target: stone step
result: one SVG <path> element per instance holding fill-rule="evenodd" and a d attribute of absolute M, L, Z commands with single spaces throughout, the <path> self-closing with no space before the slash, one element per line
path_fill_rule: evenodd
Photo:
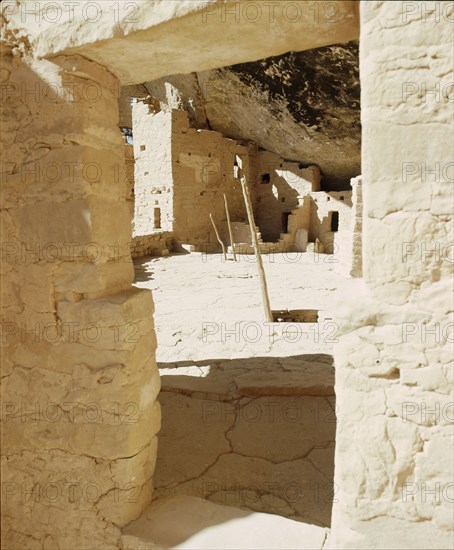
<path fill-rule="evenodd" d="M 285 243 L 288 243 L 293 242 L 293 237 L 291 234 L 287 233 L 281 233 L 280 236 L 279 241 L 281 241 Z"/>
<path fill-rule="evenodd" d="M 196 362 L 192 365 L 176 367 L 160 367 L 161 383 L 161 391 L 174 392 L 190 396 L 197 394 L 202 397 L 221 401 L 248 396 L 258 396 L 265 395 L 298 397 L 307 396 L 334 396 L 334 369 L 332 358 L 323 354 L 314 355 L 279 359 L 272 358 L 260 360 L 251 373 L 246 366 L 241 367 L 241 360 L 227 360 L 223 362 L 221 368 L 215 363 L 207 365 L 202 362 Z M 324 326 L 319 324 L 314 334 L 324 334 L 336 327 L 333 321 L 323 316 Z M 280 324 L 275 324 L 278 330 Z"/>
<path fill-rule="evenodd" d="M 329 532 L 328 529 L 270 514 L 249 511 L 233 507 L 213 503 L 201 498 L 182 495 L 157 500 L 149 505 L 140 518 L 124 528 L 120 544 L 122 550 L 151 550 L 172 548 L 176 549 L 199 550 L 236 549 L 240 550 L 281 549 L 317 550 L 322 548 Z"/>

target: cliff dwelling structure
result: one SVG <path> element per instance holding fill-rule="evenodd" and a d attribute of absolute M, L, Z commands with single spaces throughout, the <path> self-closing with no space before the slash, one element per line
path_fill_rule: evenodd
<path fill-rule="evenodd" d="M 2 359 L 1 364 L 1 537 L 4 550 L 145 550 L 158 548 L 217 549 L 454 549 L 453 252 L 453 40 L 454 2 L 387 1 L 149 0 L 3 0 L 1 46 Z"/>

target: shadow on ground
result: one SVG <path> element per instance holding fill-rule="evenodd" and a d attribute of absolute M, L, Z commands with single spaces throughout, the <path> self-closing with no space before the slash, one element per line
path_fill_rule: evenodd
<path fill-rule="evenodd" d="M 216 503 L 278 515 L 323 527 L 329 527 L 334 496 L 333 476 L 334 471 L 335 425 L 334 371 L 332 355 L 313 354 L 280 358 L 260 357 L 245 359 L 186 361 L 159 364 L 163 384 L 159 399 L 162 407 L 162 427 L 159 437 L 158 459 L 154 478 L 155 498 L 182 494 L 196 496 Z"/>

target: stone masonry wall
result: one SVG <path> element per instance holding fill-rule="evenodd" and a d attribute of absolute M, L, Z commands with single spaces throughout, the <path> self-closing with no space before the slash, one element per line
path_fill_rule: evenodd
<path fill-rule="evenodd" d="M 170 112 L 160 110 L 159 104 L 154 99 L 146 99 L 142 100 L 134 99 L 132 108 L 135 168 L 134 173 L 134 191 L 135 203 L 133 227 L 133 237 L 148 235 L 157 231 L 172 231 L 174 222 L 173 201 L 173 182 L 171 148 L 172 132 L 172 117 Z"/>
<path fill-rule="evenodd" d="M 311 221 L 309 233 L 309 241 L 314 242 L 318 238 L 323 245 L 325 253 L 334 254 L 338 254 L 348 246 L 351 233 L 352 203 L 352 191 L 328 192 L 322 192 L 310 193 L 311 201 Z M 333 232 L 331 222 L 333 212 L 338 212 L 338 231 Z"/>
<path fill-rule="evenodd" d="M 320 170 L 315 165 L 303 169 L 297 162 L 287 162 L 276 154 L 266 151 L 258 151 L 254 159 L 255 167 L 255 178 L 253 188 L 255 221 L 259 228 L 264 241 L 270 242 L 277 241 L 281 233 L 287 233 L 283 216 L 299 206 L 299 198 L 313 191 L 320 191 Z"/>
<path fill-rule="evenodd" d="M 2 545 L 6 548 L 66 548 L 101 549 L 118 547 L 121 527 L 140 515 L 151 496 L 160 412 L 156 398 L 160 385 L 154 355 L 156 345 L 152 318 L 153 306 L 150 292 L 131 288 L 134 273 L 130 255 L 131 226 L 126 197 L 124 141 L 118 128 L 117 79 L 103 67 L 78 56 L 54 57 L 52 62 L 28 57 L 26 42 L 19 44 L 6 33 L 2 47 L 2 140 L 1 144 L 2 208 L 2 372 L 1 463 L 2 485 Z"/>
<path fill-rule="evenodd" d="M 298 229 L 305 229 L 309 233 L 311 221 L 312 200 L 309 195 L 305 195 L 299 199 L 299 204 L 296 210 L 294 210 L 292 214 L 289 218 L 288 225 L 288 232 L 293 236 L 295 236 Z"/>
<path fill-rule="evenodd" d="M 240 181 L 234 177 L 234 165 L 236 154 L 243 158 L 245 174 L 250 174 L 248 148 L 237 144 L 234 140 L 225 139 L 217 132 L 190 128 L 186 111 L 166 109 L 161 111 L 158 100 L 150 98 L 146 100 L 134 100 L 133 105 L 134 151 L 135 159 L 135 180 L 134 187 L 135 201 L 132 251 L 135 256 L 151 253 L 155 254 L 162 248 L 173 250 L 179 243 L 205 246 L 210 250 L 219 247 L 209 216 L 210 212 L 225 243 L 229 243 L 223 194 L 227 197 L 232 222 L 245 222 L 246 215 Z M 160 228 L 155 227 L 155 211 L 160 208 Z"/>
<path fill-rule="evenodd" d="M 174 187 L 174 236 L 179 242 L 197 245 L 217 245 L 216 236 L 209 217 L 211 212 L 220 233 L 224 225 L 226 218 L 223 194 L 227 197 L 232 222 L 247 220 L 240 181 L 235 176 L 234 169 L 235 155 L 240 156 L 244 162 L 243 172 L 249 174 L 248 148 L 240 145 L 236 141 L 224 138 L 220 133 L 206 130 L 198 130 L 189 127 L 188 115 L 185 111 L 173 110 L 171 114 L 172 118 L 172 156 Z M 224 244 L 228 243 L 228 236 L 223 233 Z"/>
<path fill-rule="evenodd" d="M 393 2 L 361 1 L 360 68 L 361 72 L 363 145 L 362 166 L 364 201 L 363 263 L 364 281 L 355 278 L 344 292 L 355 300 L 340 298 L 336 316 L 340 323 L 340 341 L 335 350 L 337 412 L 338 422 L 336 439 L 335 482 L 338 489 L 333 509 L 331 547 L 344 549 L 393 548 L 450 548 L 453 540 L 453 448 L 453 318 L 452 311 L 453 235 L 452 89 L 453 73 L 452 22 L 454 18 L 454 6 L 449 2 Z"/>
<path fill-rule="evenodd" d="M 173 232 L 160 231 L 149 235 L 133 237 L 131 245 L 131 254 L 132 258 L 139 258 L 147 256 L 161 256 L 166 255 L 170 252 L 176 251 L 176 247 Z"/>
<path fill-rule="evenodd" d="M 349 220 L 349 227 L 335 235 L 335 257 L 333 262 L 333 266 L 336 271 L 346 277 L 362 277 L 362 216 L 363 210 L 362 191 L 361 176 L 351 179 L 351 185 L 352 189 L 351 196 L 351 211 L 347 213 Z"/>
<path fill-rule="evenodd" d="M 145 100 L 133 100 L 135 167 L 135 199 L 132 252 L 134 257 L 151 254 L 160 255 L 162 250 L 174 250 L 178 242 L 200 246 L 212 251 L 219 247 L 209 216 L 211 212 L 224 242 L 230 244 L 224 207 L 223 194 L 227 196 L 232 223 L 247 221 L 240 182 L 234 175 L 235 155 L 241 156 L 248 179 L 256 222 L 263 241 L 279 243 L 275 251 L 292 249 L 296 233 L 299 228 L 307 229 L 310 241 L 320 240 L 325 248 L 325 252 L 346 255 L 351 245 L 351 191 L 325 193 L 320 191 L 320 170 L 315 166 L 304 168 L 295 162 L 287 162 L 272 152 L 260 151 L 252 144 L 247 147 L 240 145 L 216 132 L 191 128 L 187 112 L 168 108 L 161 111 L 162 104 L 156 99 L 149 98 Z M 331 212 L 339 212 L 339 227 L 337 232 L 331 231 Z M 157 227 L 155 212 L 159 209 Z M 282 233 L 291 235 L 280 239 Z M 172 244 L 170 234 L 176 239 Z M 345 270 L 351 270 L 347 264 Z"/>
<path fill-rule="evenodd" d="M 132 258 L 138 258 L 151 255 L 156 256 L 160 256 L 167 251 L 173 250 L 173 236 L 172 232 L 159 230 L 155 231 L 151 234 L 136 236 L 132 238 L 130 249 Z M 131 218 L 131 225 L 134 226 L 134 211 L 135 207 L 134 184 L 134 169 L 135 165 L 133 148 L 133 144 L 125 144 L 125 163 L 127 192 L 126 197 L 127 202 Z"/>

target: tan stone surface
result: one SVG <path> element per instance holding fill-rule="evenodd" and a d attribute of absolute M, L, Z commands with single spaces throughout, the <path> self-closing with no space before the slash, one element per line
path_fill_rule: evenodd
<path fill-rule="evenodd" d="M 206 400 L 195 400 L 164 391 L 160 396 L 160 401 L 169 415 L 159 436 L 160 448 L 164 450 L 164 454 L 161 454 L 161 464 L 155 475 L 154 481 L 156 487 L 172 486 L 190 479 L 199 477 L 216 460 L 218 456 L 229 451 L 230 447 L 228 439 L 219 428 L 219 419 L 206 414 L 206 409 L 210 407 L 210 402 Z M 231 416 L 234 412 L 233 406 L 229 404 L 224 404 L 226 409 L 230 409 L 227 414 Z M 227 424 L 233 424 L 233 418 Z"/>
<path fill-rule="evenodd" d="M 363 268 L 365 283 L 353 283 L 349 293 L 357 298 L 352 304 L 339 303 L 336 315 L 340 321 L 342 336 L 335 352 L 337 398 L 340 411 L 336 442 L 335 482 L 340 486 L 338 502 L 334 503 L 331 544 L 336 548 L 418 548 L 429 545 L 435 548 L 450 548 L 453 541 L 452 479 L 454 461 L 452 439 L 452 215 L 442 206 L 452 199 L 452 145 L 452 102 L 441 92 L 452 79 L 452 6 L 439 5 L 440 17 L 431 19 L 421 11 L 422 3 L 415 4 L 416 14 L 404 13 L 401 3 L 361 2 L 361 48 L 364 212 L 363 219 Z M 429 91 L 439 86 L 440 96 L 431 95 Z M 427 171 L 440 166 L 439 175 Z"/>
<path fill-rule="evenodd" d="M 146 0 L 137 5 L 128 6 L 127 2 L 119 2 L 116 8 L 100 7 L 93 11 L 87 11 L 88 0 L 84 0 L 75 6 L 63 5 L 59 17 L 59 26 L 50 21 L 56 14 L 43 15 L 39 12 L 37 21 L 32 17 L 22 18 L 20 9 L 9 11 L 10 26 L 19 37 L 26 34 L 37 54 L 44 57 L 62 54 L 79 54 L 111 69 L 123 84 L 140 83 L 153 80 L 163 76 L 188 72 L 187 59 L 191 59 L 191 71 L 199 71 L 279 54 L 292 50 L 302 50 L 346 41 L 359 37 L 357 2 L 350 1 L 333 1 L 333 9 L 317 11 L 306 5 L 285 9 L 262 0 L 256 3 L 256 9 L 244 11 L 244 6 L 237 2 L 204 1 L 178 2 L 171 0 Z M 40 6 L 31 0 L 22 0 L 21 5 L 33 13 Z"/>
<path fill-rule="evenodd" d="M 288 323 L 264 323 L 255 258 L 242 255 L 237 263 L 222 260 L 221 255 L 196 253 L 160 259 L 152 259 L 136 262 L 137 270 L 136 287 L 152 289 L 155 306 L 155 323 L 158 342 L 158 361 L 161 368 L 191 367 L 195 361 L 211 374 L 218 376 L 217 364 L 229 374 L 245 374 L 244 366 L 252 373 L 256 369 L 284 372 L 288 369 L 307 369 L 309 379 L 314 371 L 313 363 L 319 364 L 317 368 L 322 369 L 338 337 L 338 324 L 328 315 L 336 293 L 342 294 L 345 280 L 335 272 L 336 256 L 307 253 L 272 254 L 263 258 L 272 309 L 316 309 L 323 312 L 319 324 L 295 325 Z M 230 360 L 248 358 L 246 365 Z M 286 274 L 286 285 L 282 284 L 282 271 Z"/>
<path fill-rule="evenodd" d="M 133 269 L 129 248 L 131 233 L 124 178 L 124 144 L 117 126 L 118 106 L 115 91 L 118 82 L 106 68 L 78 56 L 55 59 L 59 65 L 31 57 L 30 52 L 2 49 L 2 75 L 7 93 L 2 94 L 2 112 L 7 124 L 2 136 L 2 273 L 7 276 L 2 288 L 2 414 L 1 421 L 2 457 L 2 546 L 9 548 L 116 548 L 121 526 L 139 516 L 152 494 L 152 477 L 156 456 L 156 435 L 160 426 L 160 405 L 155 401 L 160 385 L 154 357 L 155 347 L 150 293 L 131 288 Z M 89 86 L 99 94 L 95 102 L 81 92 Z M 58 97 L 48 95 L 51 88 Z"/>

